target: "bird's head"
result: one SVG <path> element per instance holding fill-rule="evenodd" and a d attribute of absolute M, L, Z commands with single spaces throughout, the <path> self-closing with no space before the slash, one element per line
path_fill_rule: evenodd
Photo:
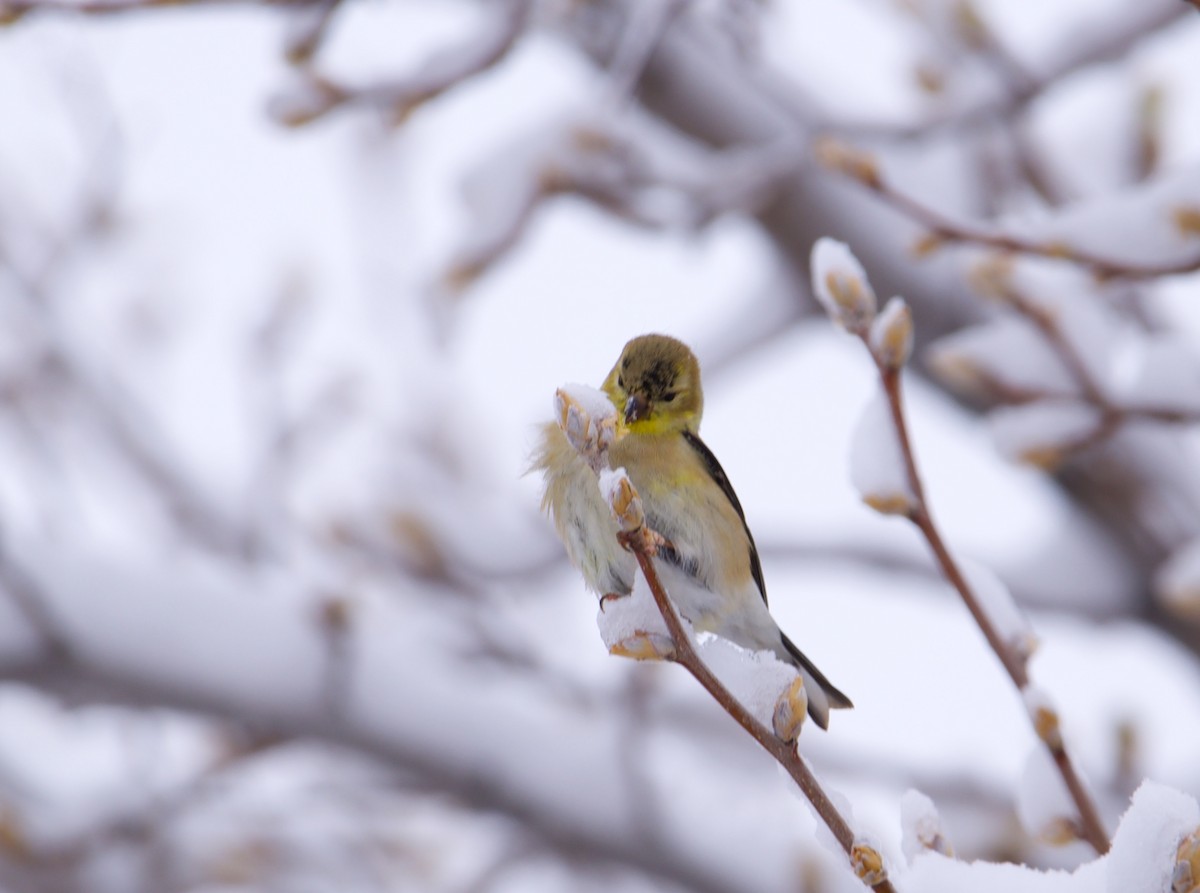
<path fill-rule="evenodd" d="M 684 343 L 668 336 L 652 334 L 636 337 L 626 344 L 619 359 L 603 384 L 603 389 L 618 410 L 625 429 L 634 433 L 657 433 L 686 430 L 694 432 L 698 430 L 703 409 L 703 399 L 699 364 L 694 354 Z"/>

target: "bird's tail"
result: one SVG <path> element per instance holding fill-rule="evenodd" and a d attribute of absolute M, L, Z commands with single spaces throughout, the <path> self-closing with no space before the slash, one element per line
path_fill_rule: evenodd
<path fill-rule="evenodd" d="M 846 709 L 854 707 L 849 698 L 829 682 L 825 677 L 785 634 L 781 633 L 782 643 L 788 654 L 800 670 L 804 680 L 809 715 L 823 730 L 828 728 L 830 709 Z"/>

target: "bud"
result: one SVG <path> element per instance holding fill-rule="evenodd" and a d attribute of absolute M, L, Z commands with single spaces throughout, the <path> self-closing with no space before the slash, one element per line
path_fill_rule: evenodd
<path fill-rule="evenodd" d="M 850 449 L 850 480 L 865 503 L 880 513 L 892 515 L 909 516 L 918 506 L 918 500 L 909 477 L 904 453 L 891 411 L 891 404 L 881 388 L 866 405 L 852 433 Z"/>
<path fill-rule="evenodd" d="M 902 833 L 902 849 L 910 865 L 916 857 L 926 852 L 936 852 L 953 859 L 954 851 L 942 828 L 941 820 L 936 807 L 931 799 L 919 791 L 911 789 L 904 793 L 900 801 Z"/>
<path fill-rule="evenodd" d="M 1155 583 L 1155 593 L 1159 605 L 1173 616 L 1191 622 L 1200 619 L 1200 538 L 1195 538 L 1176 550 L 1159 569 Z"/>
<path fill-rule="evenodd" d="M 1179 843 L 1176 854 L 1176 861 L 1172 875 L 1172 893 L 1196 893 L 1200 888 L 1200 828 L 1198 828 Z"/>
<path fill-rule="evenodd" d="M 856 876 L 867 886 L 874 886 L 881 883 L 887 879 L 887 873 L 882 856 L 876 847 L 866 840 L 860 839 L 853 843 L 850 854 L 851 864 Z"/>
<path fill-rule="evenodd" d="M 1014 258 L 1008 253 L 994 253 L 972 266 L 968 274 L 968 283 L 983 297 L 1008 303 L 1013 292 Z"/>
<path fill-rule="evenodd" d="M 776 702 L 772 718 L 773 730 L 779 738 L 789 743 L 797 740 L 807 713 L 808 700 L 802 677 L 798 675 L 793 681 L 780 695 Z"/>
<path fill-rule="evenodd" d="M 1027 686 L 1023 691 L 1025 704 L 1036 733 L 1041 741 L 1053 752 L 1062 752 L 1063 742 L 1058 714 L 1044 691 L 1033 686 Z"/>
<path fill-rule="evenodd" d="M 946 75 L 943 69 L 931 63 L 923 62 L 917 65 L 913 73 L 918 87 L 928 94 L 936 96 L 944 93 L 946 86 Z"/>
<path fill-rule="evenodd" d="M 878 189 L 882 187 L 882 180 L 876 160 L 871 154 L 841 142 L 831 137 L 821 137 L 814 143 L 814 154 L 816 159 L 822 166 L 856 180 L 869 188 Z"/>
<path fill-rule="evenodd" d="M 925 259 L 940 250 L 945 245 L 947 240 L 945 236 L 936 232 L 927 232 L 916 239 L 911 248 L 912 255 L 918 259 Z"/>
<path fill-rule="evenodd" d="M 28 6 L 11 5 L 0 3 L 0 27 L 10 25 L 16 22 L 30 10 Z"/>
<path fill-rule="evenodd" d="M 0 855 L 6 857 L 5 861 L 27 860 L 31 855 L 31 850 L 22 821 L 16 811 L 4 803 L 0 801 Z"/>
<path fill-rule="evenodd" d="M 913 322 L 911 310 L 902 298 L 892 297 L 870 327 L 869 341 L 872 352 L 882 365 L 889 369 L 898 369 L 905 365 L 911 355 L 913 343 Z"/>
<path fill-rule="evenodd" d="M 1177 206 L 1172 211 L 1172 222 L 1181 235 L 1192 237 L 1200 236 L 1200 207 L 1192 206 Z"/>
<path fill-rule="evenodd" d="M 641 500 L 623 468 L 614 470 L 608 469 L 602 470 L 599 477 L 599 483 L 602 496 L 610 507 L 622 530 L 628 533 L 641 529 L 645 523 L 645 515 Z"/>
<path fill-rule="evenodd" d="M 977 51 L 984 50 L 991 41 L 990 30 L 973 3 L 968 0 L 960 0 L 953 8 L 954 18 L 954 25 L 958 35 L 965 45 Z"/>
<path fill-rule="evenodd" d="M 863 269 L 846 244 L 827 238 L 821 238 L 815 243 L 811 257 L 811 273 L 814 293 L 831 319 L 852 333 L 861 334 L 866 332 L 876 314 L 877 300 Z"/>
<path fill-rule="evenodd" d="M 603 392 L 583 385 L 571 384 L 558 389 L 555 394 L 554 405 L 555 420 L 571 444 L 588 462 L 597 474 L 608 467 L 607 451 L 615 440 L 617 420 L 616 410 Z"/>
<path fill-rule="evenodd" d="M 669 635 L 640 631 L 619 641 L 609 647 L 609 654 L 639 660 L 661 661 L 674 659 L 676 652 L 675 644 Z"/>

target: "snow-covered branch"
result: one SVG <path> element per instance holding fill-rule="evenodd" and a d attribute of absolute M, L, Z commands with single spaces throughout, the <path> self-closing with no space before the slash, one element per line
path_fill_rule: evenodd
<path fill-rule="evenodd" d="M 652 562 L 667 542 L 649 526 L 637 491 L 623 469 L 608 469 L 607 449 L 614 435 L 616 411 L 601 393 L 579 395 L 579 388 L 574 392 L 559 390 L 557 399 L 561 406 L 557 419 L 565 435 L 598 475 L 598 484 L 618 522 L 620 543 L 634 553 L 659 615 L 666 628 L 666 637 L 646 628 L 651 624 L 635 624 L 632 634 L 610 644 L 612 653 L 644 659 L 668 660 L 681 664 L 740 726 L 785 769 L 848 856 L 854 872 L 865 885 L 881 893 L 896 893 L 887 876 L 882 857 L 874 845 L 856 835 L 799 753 L 797 742 L 808 704 L 801 677 L 791 672 L 792 680 L 768 703 L 770 726 L 739 700 L 716 674 L 701 655 L 693 635 L 673 605 Z M 759 671 L 746 654 L 727 661 L 741 673 Z M 606 596 L 606 600 L 618 602 L 638 597 L 636 591 L 628 597 Z"/>
<path fill-rule="evenodd" d="M 1198 213 L 1188 201 L 1197 195 L 1194 181 L 1176 185 L 1168 191 L 1160 187 L 1148 190 L 1136 201 L 1107 200 L 1110 209 L 1090 207 L 1085 217 L 1093 227 L 1097 217 L 1122 212 L 1127 219 L 1132 213 L 1145 221 L 1135 228 L 1139 233 L 1164 231 L 1173 225 L 1175 233 L 1165 232 L 1163 246 L 1123 245 L 1129 257 L 1110 256 L 1070 242 L 1071 222 L 1084 219 L 1077 209 L 1063 216 L 1063 224 L 1057 227 L 1052 224 L 993 226 L 957 219 L 927 204 L 923 199 L 902 189 L 883 173 L 877 160 L 863 151 L 830 138 L 818 141 L 815 150 L 817 159 L 829 169 L 847 177 L 926 229 L 913 250 L 920 256 L 928 256 L 944 245 L 966 244 L 1007 254 L 1036 256 L 1075 264 L 1101 279 L 1140 280 L 1180 275 L 1200 271 L 1200 249 L 1185 244 L 1196 239 L 1194 220 Z M 1031 228 L 1047 230 L 1049 234 L 1041 239 L 1025 235 Z M 1141 259 L 1148 255 L 1164 255 L 1168 258 L 1150 264 Z"/>

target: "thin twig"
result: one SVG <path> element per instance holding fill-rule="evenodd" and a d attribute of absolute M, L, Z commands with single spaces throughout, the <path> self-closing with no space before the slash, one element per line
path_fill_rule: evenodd
<path fill-rule="evenodd" d="M 843 126 L 834 124 L 838 132 L 871 138 L 908 140 L 922 138 L 944 131 L 967 132 L 990 120 L 1007 121 L 1022 113 L 1040 97 L 1076 73 L 1096 65 L 1120 59 L 1147 39 L 1179 22 L 1188 11 L 1181 6 L 1142 3 L 1134 16 L 1067 44 L 1047 69 L 1017 84 L 1012 84 L 1006 94 L 930 116 L 914 123 L 901 125 L 873 124 Z M 1199 7 L 1200 0 L 1187 0 Z M 1130 4 L 1131 10 L 1139 5 Z"/>
<path fill-rule="evenodd" d="M 907 516 L 922 533 L 944 575 L 959 594 L 1016 687 L 1023 693 L 1030 683 L 1025 658 L 1006 643 L 988 616 L 976 594 L 947 547 L 930 513 L 908 432 L 900 385 L 900 369 L 886 365 L 877 358 L 864 332 L 860 338 L 875 360 L 889 408 L 904 462 L 906 475 L 914 504 Z M 1079 814 L 1079 834 L 1100 854 L 1108 853 L 1110 842 L 1093 799 L 1083 783 L 1060 737 L 1050 740 L 1039 733 L 1039 738 L 1048 747 Z"/>
<path fill-rule="evenodd" d="M 736 699 L 704 663 L 696 651 L 654 568 L 649 537 L 625 534 L 620 539 L 633 551 L 669 632 L 675 648 L 673 660 L 686 668 L 728 714 L 732 717 L 787 771 L 803 792 L 844 850 L 850 855 L 855 843 L 854 833 L 822 788 L 809 767 L 800 755 L 794 742 L 787 742 L 766 727 Z M 872 886 L 879 893 L 896 893 L 890 881 L 885 878 Z"/>
<path fill-rule="evenodd" d="M 7 24 L 29 13 L 47 13 L 93 15 L 108 15 L 134 12 L 151 9 L 166 8 L 185 4 L 193 6 L 240 5 L 242 0 L 1 0 L 0 5 L 0 24 Z M 264 5 L 307 5 L 314 0 L 263 0 Z"/>
<path fill-rule="evenodd" d="M 1200 421 L 1200 412 L 1141 404 L 1125 405 L 1110 398 L 1082 355 L 1067 335 L 1058 317 L 1018 290 L 1009 282 L 995 283 L 1005 303 L 1030 322 L 1053 352 L 1057 355 L 1079 388 L 1080 394 L 1062 395 L 1065 399 L 1081 399 L 1099 413 L 1100 417 L 1094 429 L 1073 440 L 1059 445 L 1061 454 L 1065 455 L 1089 448 L 1105 441 L 1117 433 L 1128 421 L 1136 419 L 1167 423 L 1192 423 Z M 1048 394 L 1039 399 L 1051 399 Z"/>

